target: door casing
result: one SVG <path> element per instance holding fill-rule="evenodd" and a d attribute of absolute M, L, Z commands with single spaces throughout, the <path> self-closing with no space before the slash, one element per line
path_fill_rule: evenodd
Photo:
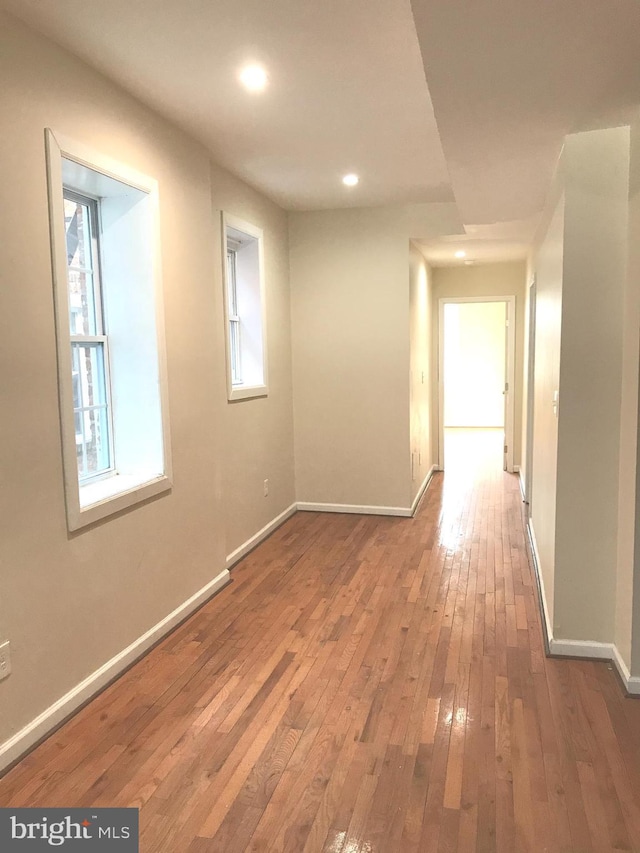
<path fill-rule="evenodd" d="M 505 392 L 505 443 L 507 450 L 504 455 L 504 467 L 507 472 L 514 473 L 515 400 L 515 347 L 516 301 L 515 295 L 505 296 L 458 297 L 444 297 L 439 299 L 438 358 L 438 469 L 444 470 L 444 322 L 444 305 L 454 303 L 479 303 L 500 302 L 506 304 L 506 381 L 508 388 Z"/>

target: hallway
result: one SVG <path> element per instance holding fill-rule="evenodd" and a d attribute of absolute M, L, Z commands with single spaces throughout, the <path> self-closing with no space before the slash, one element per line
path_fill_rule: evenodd
<path fill-rule="evenodd" d="M 233 570 L 233 582 L 0 781 L 0 806 L 140 806 L 142 853 L 226 853 L 273 850 L 376 853 L 446 851 L 573 851 L 640 850 L 640 702 L 626 698 L 607 663 L 545 659 L 535 585 L 526 555 L 518 479 L 495 469 L 471 476 L 435 475 L 415 519 L 299 512 Z"/>

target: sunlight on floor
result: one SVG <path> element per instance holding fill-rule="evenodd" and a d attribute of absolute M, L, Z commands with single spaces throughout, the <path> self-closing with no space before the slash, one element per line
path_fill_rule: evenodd
<path fill-rule="evenodd" d="M 440 544 L 453 553 L 467 533 L 464 521 L 460 514 L 460 504 L 465 502 L 474 490 L 481 496 L 483 490 L 483 484 L 488 487 L 491 482 L 503 476 L 503 455 L 504 431 L 499 428 L 445 428 L 445 455 L 442 509 L 440 519 Z"/>
<path fill-rule="evenodd" d="M 503 467 L 504 430 L 500 428 L 445 428 L 445 479 L 450 480 L 458 477 L 479 479 L 502 471 Z"/>

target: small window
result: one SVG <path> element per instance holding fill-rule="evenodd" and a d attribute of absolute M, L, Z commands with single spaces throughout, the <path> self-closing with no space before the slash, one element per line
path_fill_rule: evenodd
<path fill-rule="evenodd" d="M 222 213 L 222 226 L 224 253 L 224 291 L 226 314 L 227 369 L 228 400 L 237 400 L 267 395 L 266 337 L 265 320 L 262 230 L 227 214 Z"/>
<path fill-rule="evenodd" d="M 63 191 L 67 267 L 75 437 L 79 480 L 83 483 L 114 471 L 112 438 L 113 430 L 110 385 L 108 374 L 108 340 L 105 334 L 103 306 L 99 266 L 100 251 L 98 217 L 98 201 L 67 189 Z"/>
<path fill-rule="evenodd" d="M 46 135 L 58 361 L 58 377 L 68 529 L 75 530 L 171 488 L 161 295 L 157 265 L 157 186 L 155 181 L 48 131 Z"/>
<path fill-rule="evenodd" d="M 240 318 L 238 310 L 237 279 L 237 255 L 238 245 L 227 236 L 227 291 L 228 319 L 230 340 L 229 344 L 231 365 L 231 378 L 232 386 L 240 386 L 242 382 L 240 335 Z"/>

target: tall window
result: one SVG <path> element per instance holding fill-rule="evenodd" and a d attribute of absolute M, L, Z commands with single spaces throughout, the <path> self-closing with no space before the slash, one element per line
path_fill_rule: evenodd
<path fill-rule="evenodd" d="M 46 132 L 50 222 L 53 259 L 59 397 L 67 523 L 70 530 L 76 530 L 169 489 L 172 484 L 160 282 L 158 270 L 157 182 L 70 140 Z"/>
<path fill-rule="evenodd" d="M 238 305 L 237 278 L 237 256 L 238 244 L 227 237 L 227 295 L 230 357 L 231 363 L 231 381 L 233 386 L 238 386 L 242 384 L 241 343 L 240 338 L 241 332 Z"/>
<path fill-rule="evenodd" d="M 112 435 L 113 431 L 108 367 L 109 359 L 100 277 L 100 251 L 97 201 L 66 189 L 64 193 L 64 208 L 68 274 L 69 317 L 72 363 L 73 399 L 78 475 L 81 482 L 114 470 Z"/>
<path fill-rule="evenodd" d="M 265 296 L 262 230 L 228 214 L 222 214 L 222 230 L 225 262 L 224 267 L 226 322 L 228 399 L 232 401 L 254 397 L 266 396 L 268 392 L 267 382 Z"/>

